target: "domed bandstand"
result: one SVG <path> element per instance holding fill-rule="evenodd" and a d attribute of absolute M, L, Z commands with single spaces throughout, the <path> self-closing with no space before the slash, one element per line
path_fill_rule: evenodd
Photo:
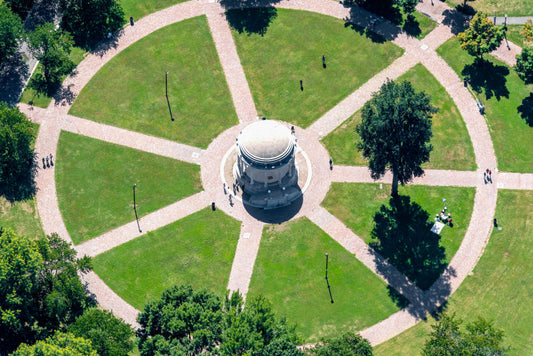
<path fill-rule="evenodd" d="M 257 120 L 263 109 L 256 108 L 222 5 L 217 1 L 199 0 L 180 3 L 136 21 L 135 26 L 125 27 L 117 45 L 102 55 L 90 53 L 77 68 L 77 75 L 69 77 L 62 85 L 72 93 L 70 100 L 54 100 L 46 110 L 19 103 L 20 109 L 34 122 L 40 124 L 35 150 L 38 154 L 56 154 L 62 131 L 82 135 L 145 152 L 200 166 L 201 191 L 125 223 L 75 246 L 79 256 L 95 257 L 204 209 L 214 216 L 221 211 L 239 222 L 240 231 L 226 288 L 247 295 L 266 222 L 281 222 L 301 216 L 316 227 L 353 256 L 363 269 L 406 300 L 409 305 L 358 331 L 374 345 L 387 340 L 411 327 L 446 303 L 447 299 L 474 269 L 490 237 L 499 189 L 533 189 L 533 174 L 499 172 L 489 130 L 484 118 L 478 111 L 476 102 L 457 74 L 436 52 L 436 48 L 452 36 L 449 27 L 442 22 L 447 7 L 444 3 L 425 0 L 418 5 L 439 19 L 439 26 L 422 40 L 408 36 L 383 19 L 373 30 L 404 50 L 403 54 L 310 124 L 283 122 L 272 120 Z M 363 106 L 388 78 L 396 79 L 419 63 L 425 66 L 441 84 L 453 100 L 464 122 L 472 143 L 477 170 L 426 169 L 426 175 L 413 181 L 412 185 L 468 187 L 476 189 L 468 228 L 457 251 L 442 274 L 429 289 L 423 290 L 410 280 L 337 217 L 321 205 L 332 183 L 374 183 L 366 166 L 335 165 L 321 140 L 360 110 Z M 174 23 L 205 14 L 233 102 L 236 115 L 235 124 L 224 128 L 203 148 L 147 134 L 78 117 L 69 112 L 74 99 L 100 69 L 122 51 L 151 33 Z M 56 188 L 56 166 L 37 171 L 37 205 L 45 234 L 57 233 L 66 241 L 72 241 L 61 211 Z M 139 311 L 129 303 L 98 274 L 90 272 L 82 277 L 102 308 L 109 309 L 136 328 Z M 372 27 L 367 11 L 357 8 L 351 10 L 340 3 L 329 0 L 281 1 L 274 6 L 318 13 L 340 19 L 352 17 L 359 27 Z M 287 219 L 272 220 L 250 213 L 254 209 L 271 216 L 293 208 Z M 482 178 L 485 167 L 494 167 L 494 184 L 485 184 Z M 392 177 L 387 173 L 378 183 L 391 183 Z M 310 91 L 301 89 L 295 85 L 295 91 L 302 94 Z M 202 265 L 212 268 L 209 261 Z M 189 98 L 196 103 L 198 98 Z"/>
<path fill-rule="evenodd" d="M 263 120 L 251 124 L 242 130 L 236 141 L 237 159 L 233 168 L 233 173 L 237 183 L 243 191 L 242 198 L 243 203 L 255 207 L 269 209 L 282 207 L 288 205 L 302 195 L 301 191 L 298 186 L 298 171 L 295 162 L 295 155 L 297 147 L 295 135 L 285 126 L 279 122 L 268 120 Z"/>

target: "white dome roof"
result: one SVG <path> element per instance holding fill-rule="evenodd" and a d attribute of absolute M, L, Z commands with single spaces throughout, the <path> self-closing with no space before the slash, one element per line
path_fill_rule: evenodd
<path fill-rule="evenodd" d="M 293 153 L 295 145 L 295 140 L 289 129 L 285 126 L 278 122 L 270 120 L 263 120 L 252 123 L 242 130 L 238 138 L 237 143 L 243 156 L 250 161 L 257 164 L 275 164 L 284 160 Z"/>

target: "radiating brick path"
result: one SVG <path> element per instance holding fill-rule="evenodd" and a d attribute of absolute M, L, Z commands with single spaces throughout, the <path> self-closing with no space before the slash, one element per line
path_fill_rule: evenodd
<path fill-rule="evenodd" d="M 464 16 L 450 9 L 443 2 L 423 0 L 416 8 L 439 22 L 438 26 L 421 41 L 410 37 L 385 20 L 379 19 L 373 29 L 404 49 L 404 54 L 331 109 L 306 130 L 296 127 L 298 146 L 308 163 L 309 184 L 299 208 L 292 218 L 307 217 L 357 258 L 369 269 L 409 300 L 409 306 L 361 332 L 374 345 L 384 341 L 411 327 L 444 302 L 458 287 L 475 266 L 490 236 L 498 189 L 533 189 L 533 173 L 498 172 L 494 150 L 484 117 L 479 114 L 475 101 L 456 74 L 434 51 L 468 21 Z M 254 101 L 222 8 L 219 4 L 208 0 L 195 0 L 176 5 L 136 21 L 134 26 L 128 26 L 109 49 L 86 57 L 77 68 L 76 74 L 66 79 L 62 88 L 63 96 L 44 110 L 19 103 L 20 108 L 32 121 L 40 124 L 35 149 L 39 159 L 51 153 L 55 156 L 61 130 L 67 131 L 159 155 L 200 165 L 203 191 L 169 205 L 140 218 L 139 225 L 133 221 L 76 246 L 79 255 L 95 256 L 126 242 L 176 221 L 215 202 L 217 208 L 243 222 L 229 278 L 228 289 L 247 294 L 260 244 L 265 218 L 245 208 L 236 196 L 229 197 L 232 192 L 222 186 L 234 183 L 226 181 L 223 160 L 234 146 L 236 135 L 249 123 L 257 119 Z M 335 166 L 330 171 L 328 152 L 319 141 L 357 111 L 386 80 L 398 77 L 420 62 L 433 73 L 455 102 L 464 120 L 473 145 L 478 169 L 474 171 L 427 170 L 425 175 L 414 180 L 411 184 L 476 187 L 476 191 L 470 224 L 462 243 L 445 272 L 428 291 L 423 292 L 365 243 L 339 220 L 320 205 L 333 182 L 367 183 L 372 181 L 367 167 Z M 154 31 L 170 24 L 201 15 L 206 16 L 240 123 L 222 133 L 204 150 L 198 148 L 68 115 L 73 100 L 97 71 L 124 48 Z M 64 240 L 71 241 L 60 212 L 56 193 L 55 166 L 37 172 L 37 205 L 45 233 L 57 232 Z M 332 0 L 281 0 L 276 7 L 307 10 L 368 26 L 377 16 L 359 8 L 349 9 Z M 100 304 L 136 327 L 137 310 L 120 298 L 92 271 L 83 278 Z M 519 50 L 516 46 L 506 45 L 494 54 L 511 65 Z M 494 184 L 484 184 L 483 170 L 492 168 Z M 391 183 L 390 173 L 377 182 Z"/>

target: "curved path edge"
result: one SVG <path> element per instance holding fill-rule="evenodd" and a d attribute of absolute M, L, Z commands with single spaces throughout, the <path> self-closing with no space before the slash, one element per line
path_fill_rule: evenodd
<path fill-rule="evenodd" d="M 509 186 L 517 186 L 521 189 L 532 189 L 533 174 L 500 173 L 501 183 L 498 179 L 494 150 L 485 120 L 477 111 L 474 98 L 464 89 L 458 76 L 435 52 L 435 44 L 444 42 L 452 33 L 441 24 L 422 41 L 410 38 L 386 21 L 382 21 L 375 29 L 406 50 L 405 55 L 410 66 L 421 61 L 433 74 L 451 95 L 465 121 L 474 149 L 478 171 L 462 173 L 456 185 L 477 186 L 473 211 L 467 232 L 460 247 L 445 272 L 431 288 L 421 296 L 421 291 L 410 287 L 404 290 L 413 304 L 360 333 L 374 345 L 386 340 L 414 325 L 446 300 L 459 286 L 476 265 L 490 236 L 492 219 L 496 206 L 498 185 L 475 184 L 476 176 L 480 177 L 487 166 L 495 171 L 494 180 L 505 189 Z M 214 38 L 222 34 L 223 40 L 215 40 L 225 74 L 228 69 L 233 75 L 226 75 L 238 116 L 243 123 L 254 119 L 255 107 L 240 62 L 233 52 L 235 47 L 227 28 L 220 20 L 223 15 L 219 4 L 202 0 L 182 3 L 157 12 L 137 21 L 135 26 L 125 28 L 116 46 L 111 48 L 101 55 L 90 55 L 79 64 L 77 74 L 67 78 L 62 86 L 75 97 L 101 67 L 122 50 L 148 34 L 165 26 L 196 16 L 207 15 L 211 30 L 224 26 L 224 33 L 216 33 Z M 106 127 L 110 130 L 123 130 L 91 122 L 68 115 L 72 101 L 54 100 L 46 110 L 39 110 L 20 104 L 21 110 L 28 113 L 33 121 L 41 124 L 35 147 L 37 153 L 44 156 L 51 153 L 55 156 L 60 133 L 62 129 L 73 132 L 86 125 L 82 134 L 91 135 L 97 130 L 102 130 L 99 136 L 107 134 Z M 45 233 L 57 232 L 63 239 L 72 242 L 62 219 L 58 203 L 54 176 L 55 168 L 44 170 L 39 169 L 36 177 L 37 187 L 37 204 Z M 91 291 L 95 291 L 98 302 L 121 318 L 135 326 L 138 311 L 115 294 L 94 272 L 82 276 Z M 236 254 L 228 288 L 246 291 L 254 267 L 249 265 L 241 275 L 238 267 L 246 262 L 247 252 L 255 250 L 253 258 L 257 255 L 261 234 L 258 230 L 253 233 L 254 239 L 245 242 L 247 222 L 243 220 L 243 224 Z M 348 9 L 330 0 L 281 0 L 276 7 L 311 11 L 343 19 L 349 15 Z M 323 124 L 327 133 L 347 118 L 346 113 L 357 107 L 347 99 L 337 105 L 350 105 L 349 110 L 327 113 L 311 130 L 306 130 L 308 137 L 320 138 L 319 126 Z M 189 160 L 204 163 L 204 151 L 189 152 Z M 356 10 L 364 26 L 374 16 L 361 10 Z M 428 178 L 421 177 L 421 181 L 447 178 L 437 175 L 436 171 L 428 170 Z M 325 214 L 318 207 L 308 215 L 318 221 Z M 196 199 L 202 204 L 209 203 L 204 193 L 198 193 Z M 394 285 L 400 276 L 390 283 L 395 288 L 402 289 L 402 284 Z M 195 150 L 184 146 L 179 151 Z M 357 241 L 354 234 L 348 245 Z M 345 169 L 336 165 L 334 171 Z M 338 239 L 339 235 L 333 233 L 332 239 Z M 431 39 L 429 45 L 425 44 L 425 39 Z M 239 101 L 238 95 L 243 95 L 243 100 Z M 259 228 L 259 224 L 254 224 L 253 229 Z M 322 169 L 314 166 L 313 171 Z M 244 247 L 247 242 L 252 247 Z M 188 160 L 181 156 L 175 158 Z M 125 130 L 120 133 L 131 133 Z M 346 168 L 353 171 L 358 169 Z"/>

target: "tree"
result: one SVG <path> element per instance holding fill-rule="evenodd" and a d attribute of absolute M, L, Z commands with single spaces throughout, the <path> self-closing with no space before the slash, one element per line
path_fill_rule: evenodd
<path fill-rule="evenodd" d="M 27 15 L 31 9 L 32 5 L 33 7 L 34 0 L 4 0 L 3 2 L 16 14 L 20 16 L 23 20 Z"/>
<path fill-rule="evenodd" d="M 23 36 L 23 28 L 21 19 L 8 8 L 5 4 L 0 2 L 0 68 L 7 58 L 16 53 L 19 40 L 21 40 Z"/>
<path fill-rule="evenodd" d="M 60 5 L 63 11 L 62 28 L 72 33 L 76 44 L 87 49 L 108 37 L 108 33 L 113 33 L 122 28 L 126 21 L 124 18 L 124 12 L 119 2 L 115 0 L 60 0 Z"/>
<path fill-rule="evenodd" d="M 372 347 L 368 341 L 359 335 L 357 334 L 347 332 L 339 336 L 328 339 L 324 339 L 321 344 L 319 344 L 310 350 L 309 351 L 310 355 L 323 356 L 334 356 L 338 355 L 349 356 L 372 356 L 373 354 Z"/>
<path fill-rule="evenodd" d="M 76 317 L 82 314 L 84 309 L 93 304 L 87 296 L 77 274 L 86 272 L 90 267 L 90 258 L 76 259 L 76 251 L 55 234 L 41 238 L 36 241 L 31 240 L 27 237 L 19 236 L 9 230 L 1 231 L 0 233 L 0 342 L 5 350 L 14 350 L 21 342 L 32 343 L 38 339 L 46 337 L 60 327 L 65 326 L 74 321 Z"/>
<path fill-rule="evenodd" d="M 484 54 L 489 53 L 499 47 L 504 36 L 504 29 L 498 26 L 495 26 L 493 22 L 482 12 L 477 12 L 469 23 L 469 28 L 457 36 L 461 44 L 460 45 L 462 49 L 466 50 L 469 54 L 477 59 L 482 60 Z"/>
<path fill-rule="evenodd" d="M 98 356 L 97 352 L 93 349 L 90 341 L 89 340 L 66 333 L 57 332 L 52 336 L 43 341 L 44 340 L 39 341 L 33 345 L 21 344 L 20 347 L 10 356 Z"/>
<path fill-rule="evenodd" d="M 100 356 L 126 356 L 134 347 L 133 341 L 134 333 L 129 324 L 115 317 L 111 312 L 102 310 L 96 308 L 92 308 L 85 311 L 83 315 L 78 318 L 75 322 L 68 327 L 68 331 L 74 335 L 79 337 L 83 337 L 91 341 L 93 347 Z"/>
<path fill-rule="evenodd" d="M 36 287 L 39 269 L 43 262 L 34 242 L 25 237 L 19 236 L 10 230 L 3 230 L 0 226 L 0 343 L 4 349 L 12 350 L 22 341 L 33 341 L 32 336 L 36 331 L 33 325 L 33 319 L 27 314 L 31 313 L 33 294 Z"/>
<path fill-rule="evenodd" d="M 506 354 L 507 348 L 502 345 L 504 332 L 494 327 L 493 322 L 484 319 L 480 317 L 475 321 L 466 325 L 466 332 L 461 329 L 462 320 L 455 319 L 455 315 L 441 314 L 437 323 L 431 326 L 433 330 L 426 341 L 422 354 L 426 356 L 445 356 L 449 355 L 466 356 L 484 355 L 501 356 Z"/>
<path fill-rule="evenodd" d="M 412 178 L 421 176 L 424 172 L 420 165 L 429 160 L 429 155 L 432 147 L 429 141 L 432 136 L 431 123 L 432 114 L 438 110 L 431 105 L 429 96 L 422 92 L 416 93 L 409 82 L 396 83 L 389 80 L 381 88 L 363 107 L 361 124 L 357 125 L 356 130 L 361 139 L 357 146 L 369 160 L 369 168 L 373 179 L 378 179 L 382 177 L 387 169 L 391 171 L 393 176 L 391 195 L 396 196 L 398 192 L 398 181 L 402 184 L 409 182 Z"/>
<path fill-rule="evenodd" d="M 244 355 L 301 356 L 302 354 L 296 347 L 298 340 L 293 328 L 289 327 L 285 320 L 276 318 L 268 301 L 261 297 L 251 298 L 244 309 L 242 298 L 237 292 L 223 301 L 213 293 L 205 291 L 195 291 L 189 286 L 177 286 L 164 291 L 160 300 L 148 303 L 138 318 L 141 328 L 139 332 L 139 349 L 142 356 L 163 355 L 184 355 L 206 353 L 218 355 Z"/>
<path fill-rule="evenodd" d="M 523 25 L 523 29 L 521 33 L 524 37 L 526 41 L 533 41 L 533 24 L 531 19 L 528 19 Z"/>
<path fill-rule="evenodd" d="M 72 47 L 72 38 L 69 33 L 55 28 L 54 24 L 50 23 L 46 23 L 36 27 L 34 31 L 29 34 L 29 47 L 32 54 L 42 65 L 44 76 L 42 80 L 48 88 L 52 88 L 59 83 L 61 76 L 69 73 L 74 69 L 75 65 L 69 57 Z"/>
<path fill-rule="evenodd" d="M 16 107 L 10 108 L 6 103 L 0 102 L 0 195 L 4 196 L 10 201 L 26 199 L 33 195 L 35 188 L 34 178 L 36 170 L 34 154 L 32 147 L 31 148 L 34 135 L 32 124 L 22 112 Z"/>
<path fill-rule="evenodd" d="M 416 11 L 416 5 L 420 2 L 417 0 L 395 0 L 396 4 L 403 9 L 404 13 L 408 15 L 409 16 L 413 16 L 412 14 Z"/>
<path fill-rule="evenodd" d="M 516 56 L 517 61 L 516 64 L 515 69 L 519 77 L 527 84 L 533 83 L 533 47 L 527 47 L 522 50 L 521 54 Z"/>

